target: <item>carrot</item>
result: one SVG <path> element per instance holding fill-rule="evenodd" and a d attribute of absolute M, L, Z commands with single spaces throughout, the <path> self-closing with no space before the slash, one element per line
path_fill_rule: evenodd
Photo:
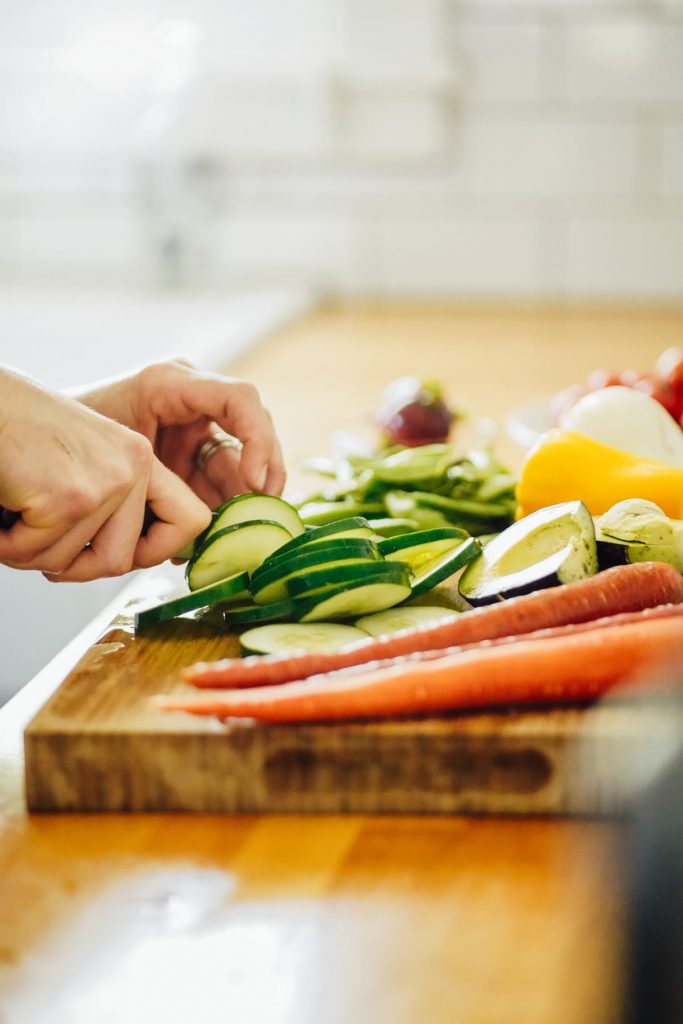
<path fill-rule="evenodd" d="M 581 581 L 540 591 L 490 606 L 463 613 L 456 618 L 429 627 L 361 641 L 339 651 L 259 656 L 221 660 L 210 663 L 200 662 L 184 670 L 183 677 L 197 687 L 226 688 L 274 685 L 377 660 L 512 635 L 521 635 L 540 629 L 593 620 L 603 616 L 669 603 L 683 603 L 683 577 L 672 567 L 663 563 L 641 563 L 613 568 Z"/>
<path fill-rule="evenodd" d="M 660 664 L 664 656 L 678 664 L 683 656 L 683 618 L 678 614 L 615 626 L 610 625 L 576 634 L 533 639 L 523 638 L 507 644 L 477 647 L 443 658 L 422 662 L 409 662 L 383 670 L 352 673 L 260 689 L 252 693 L 234 693 L 181 699 L 167 698 L 158 703 L 163 709 L 220 717 L 247 717 L 270 722 L 312 722 L 428 714 L 473 708 L 528 704 L 557 704 L 594 699 L 636 674 Z"/>

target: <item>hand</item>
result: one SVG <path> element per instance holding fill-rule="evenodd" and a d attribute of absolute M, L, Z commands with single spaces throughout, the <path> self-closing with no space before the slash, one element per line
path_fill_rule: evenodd
<path fill-rule="evenodd" d="M 212 509 L 235 494 L 253 491 L 279 495 L 285 484 L 285 469 L 281 450 L 270 415 L 262 405 L 255 386 L 238 379 L 200 371 L 183 359 L 151 365 L 131 375 L 106 382 L 82 393 L 72 392 L 82 403 L 148 437 L 161 462 L 178 476 Z M 196 458 L 199 447 L 221 429 L 239 439 L 243 444 L 242 452 L 223 447 L 215 451 L 202 470 L 197 467 Z"/>
<path fill-rule="evenodd" d="M 0 562 L 18 568 L 42 570 L 49 580 L 80 581 L 123 574 L 132 568 L 156 565 L 173 555 L 209 524 L 210 509 L 154 456 L 151 443 L 143 435 L 102 416 L 74 400 L 50 392 L 22 375 L 0 368 L 0 505 L 22 516 L 9 530 L 0 531 Z M 141 533 L 146 503 L 157 518 L 143 538 Z"/>

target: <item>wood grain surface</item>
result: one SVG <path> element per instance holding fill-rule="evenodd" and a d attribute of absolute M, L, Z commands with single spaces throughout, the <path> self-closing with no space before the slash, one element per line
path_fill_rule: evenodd
<path fill-rule="evenodd" d="M 22 735 L 25 726 L 108 624 L 104 617 L 75 641 L 4 709 L 0 710 L 0 1018 L 4 1024 L 146 1024 L 150 1021 L 255 1024 L 413 1024 L 421 1020 L 444 1024 L 617 1024 L 623 965 L 622 827 L 617 822 L 528 818 L 223 815 L 24 814 Z M 351 428 L 364 419 L 389 376 L 410 371 L 443 377 L 454 399 L 502 422 L 507 409 L 581 378 L 597 365 L 648 367 L 665 346 L 681 343 L 682 311 L 405 309 L 327 310 L 282 333 L 229 368 L 257 382 L 278 423 L 290 467 L 299 456 L 326 450 L 331 429 Z M 503 437 L 499 450 L 514 461 L 521 453 Z M 311 483 L 292 472 L 292 490 Z"/>
<path fill-rule="evenodd" d="M 615 813 L 627 809 L 632 779 L 615 768 L 628 758 L 635 760 L 657 732 L 666 732 L 667 720 L 642 727 L 642 709 L 620 704 L 599 708 L 512 710 L 388 722 L 274 726 L 251 721 L 225 723 L 209 718 L 164 713 L 153 705 L 154 696 L 196 692 L 179 678 L 181 669 L 194 662 L 239 654 L 238 638 L 212 625 L 211 615 L 180 619 L 136 633 L 131 619 L 136 606 L 151 594 L 136 596 L 86 654 L 25 730 L 26 803 L 33 811 L 170 811 L 239 812 L 582 814 Z M 445 585 L 437 598 L 443 604 L 454 603 Z M 152 577 L 147 585 L 158 594 L 165 581 Z"/>

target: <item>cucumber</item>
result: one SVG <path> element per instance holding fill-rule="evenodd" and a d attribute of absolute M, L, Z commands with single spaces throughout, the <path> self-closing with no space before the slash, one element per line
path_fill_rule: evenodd
<path fill-rule="evenodd" d="M 277 523 L 284 527 L 292 538 L 304 533 L 304 525 L 296 510 L 288 503 L 281 498 L 260 494 L 243 494 L 230 499 L 214 511 L 212 521 L 203 537 L 204 543 L 211 537 L 225 528 L 251 521 L 267 521 Z"/>
<path fill-rule="evenodd" d="M 274 557 L 279 557 L 299 550 L 302 546 L 337 539 L 360 539 L 375 540 L 376 532 L 370 526 L 367 520 L 360 516 L 354 516 L 335 521 L 324 526 L 307 528 L 305 532 L 295 537 L 281 548 Z"/>
<path fill-rule="evenodd" d="M 208 537 L 188 566 L 186 576 L 189 588 L 194 591 L 235 573 L 243 571 L 252 572 L 270 554 L 289 539 L 291 535 L 280 523 L 256 520 L 227 527 Z"/>
<path fill-rule="evenodd" d="M 225 610 L 224 615 L 224 622 L 229 627 L 268 623 L 291 620 L 294 612 L 294 603 L 289 600 L 285 600 L 264 605 L 247 605 Z"/>
<path fill-rule="evenodd" d="M 411 596 L 410 577 L 407 571 L 397 563 L 387 563 L 385 575 L 371 580 L 360 580 L 353 584 L 341 584 L 318 595 L 294 602 L 294 615 L 299 622 L 313 622 L 332 619 L 356 618 L 360 616 L 383 610 L 398 604 Z"/>
<path fill-rule="evenodd" d="M 397 536 L 419 530 L 419 524 L 414 520 L 406 518 L 380 518 L 368 520 L 368 524 L 378 536 L 386 538 Z"/>
<path fill-rule="evenodd" d="M 137 611 L 135 615 L 135 628 L 139 629 L 149 625 L 169 620 L 185 613 L 244 595 L 248 595 L 248 572 L 238 572 L 233 575 L 186 594 L 172 598 L 162 603 Z"/>
<path fill-rule="evenodd" d="M 456 618 L 459 612 L 443 607 L 416 606 L 404 605 L 398 608 L 394 608 L 371 615 L 362 617 L 355 622 L 356 627 L 367 632 L 372 636 L 377 637 L 408 629 L 419 629 L 447 619 Z"/>
<path fill-rule="evenodd" d="M 321 651 L 337 650 L 350 644 L 368 639 L 368 634 L 355 626 L 332 623 L 306 624 L 294 623 L 258 627 L 247 631 L 240 636 L 240 645 L 244 654 L 286 654 L 295 651 Z"/>
<path fill-rule="evenodd" d="M 377 546 L 371 541 L 361 538 L 341 538 L 317 543 L 311 547 L 305 545 L 281 554 L 279 549 L 262 563 L 252 574 L 252 583 L 257 586 L 262 579 L 273 574 L 281 575 L 285 568 L 300 568 L 328 563 L 338 558 L 361 558 L 376 559 L 380 558 Z"/>
<path fill-rule="evenodd" d="M 464 572 L 459 582 L 459 593 L 472 605 L 481 605 L 584 578 L 597 572 L 598 564 L 595 525 L 587 507 L 581 501 L 570 501 L 543 508 L 519 520 L 488 543 L 480 555 Z"/>
<path fill-rule="evenodd" d="M 401 561 L 408 564 L 415 573 L 424 566 L 457 547 L 468 537 L 467 532 L 457 527 L 449 527 L 418 531 L 383 540 L 378 543 L 378 549 L 385 559 Z"/>
<path fill-rule="evenodd" d="M 315 570 L 328 575 L 336 568 L 352 568 L 351 576 L 347 573 L 343 578 L 354 578 L 371 566 L 384 565 L 384 561 L 377 561 L 377 556 L 358 556 L 338 554 L 334 556 L 328 555 L 325 559 L 308 565 L 302 560 L 297 560 L 296 566 L 289 562 L 280 566 L 256 580 L 250 580 L 250 594 L 255 603 L 262 604 L 285 599 L 289 595 L 288 582 L 303 574 L 310 574 Z"/>
<path fill-rule="evenodd" d="M 323 566 L 310 571 L 299 572 L 285 580 L 286 591 L 292 599 L 302 599 L 334 588 L 343 584 L 348 584 L 352 585 L 359 581 L 368 580 L 375 578 L 383 579 L 386 575 L 387 565 L 396 565 L 396 562 L 390 563 L 383 561 L 368 562 L 364 561 L 352 561 L 342 564 Z M 403 565 L 404 569 L 410 574 L 409 566 Z"/>
<path fill-rule="evenodd" d="M 319 527 L 350 517 L 361 517 L 368 518 L 372 516 L 381 516 L 386 512 L 383 503 L 365 503 L 346 500 L 345 501 L 333 502 L 311 501 L 299 507 L 299 514 L 303 524 Z"/>
<path fill-rule="evenodd" d="M 447 552 L 433 561 L 421 567 L 419 571 L 415 573 L 412 588 L 412 597 L 416 597 L 426 592 L 447 579 L 469 562 L 476 558 L 481 553 L 481 546 L 476 538 L 470 537 L 456 548 Z"/>

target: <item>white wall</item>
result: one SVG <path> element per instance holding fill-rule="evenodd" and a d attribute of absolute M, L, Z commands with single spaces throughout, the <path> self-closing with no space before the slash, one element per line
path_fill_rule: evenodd
<path fill-rule="evenodd" d="M 306 281 L 346 294 L 679 301 L 683 290 L 683 0 L 394 0 L 105 0 L 95 5 L 82 0 L 0 0 L 0 86 L 9 99 L 0 109 L 0 271 L 9 279 L 99 276 L 203 282 Z"/>

